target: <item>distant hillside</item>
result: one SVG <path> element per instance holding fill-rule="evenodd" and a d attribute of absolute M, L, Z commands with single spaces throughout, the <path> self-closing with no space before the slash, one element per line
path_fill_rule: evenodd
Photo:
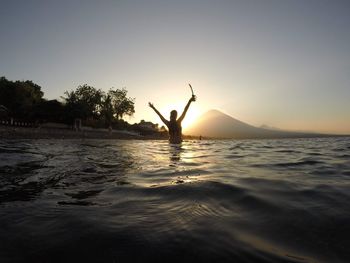
<path fill-rule="evenodd" d="M 281 129 L 271 126 L 264 124 L 259 127 L 260 128 L 271 130 L 277 130 L 281 131 Z"/>
<path fill-rule="evenodd" d="M 185 130 L 185 134 L 188 135 L 209 137 L 220 138 L 233 138 L 237 139 L 254 138 L 286 138 L 309 137 L 328 136 L 323 134 L 306 133 L 296 132 L 291 132 L 280 130 L 275 130 L 262 128 L 258 128 L 251 125 L 245 123 L 232 117 L 217 110 L 211 110 L 201 116 L 194 124 Z"/>

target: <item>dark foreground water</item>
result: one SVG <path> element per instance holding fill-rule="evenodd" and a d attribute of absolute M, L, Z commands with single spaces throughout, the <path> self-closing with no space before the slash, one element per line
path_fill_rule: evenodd
<path fill-rule="evenodd" d="M 321 139 L 215 141 L 187 141 L 180 147 L 172 146 L 164 141 L 42 140 L 0 140 L 0 262 L 234 262 L 350 262 L 350 137 Z"/>

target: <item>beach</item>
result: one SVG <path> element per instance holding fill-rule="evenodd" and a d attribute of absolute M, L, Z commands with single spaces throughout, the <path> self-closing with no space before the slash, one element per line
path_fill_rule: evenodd
<path fill-rule="evenodd" d="M 140 140 L 159 139 L 168 139 L 165 136 L 158 134 L 142 136 L 134 132 L 125 131 L 121 130 L 113 130 L 110 132 L 106 129 L 93 129 L 91 128 L 79 131 L 76 131 L 72 129 L 64 129 L 39 127 L 35 128 L 31 127 L 5 126 L 0 126 L 0 138 L 3 139 L 80 139 L 122 139 L 136 139 Z"/>

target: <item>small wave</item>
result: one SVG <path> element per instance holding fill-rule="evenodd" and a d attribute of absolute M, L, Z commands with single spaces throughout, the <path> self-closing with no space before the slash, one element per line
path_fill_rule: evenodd
<path fill-rule="evenodd" d="M 66 195 L 71 197 L 75 199 L 85 199 L 91 197 L 93 197 L 99 194 L 102 190 L 91 190 L 87 191 L 80 191 L 76 193 L 66 193 Z"/>
<path fill-rule="evenodd" d="M 92 167 L 87 167 L 89 168 L 84 168 L 82 171 L 82 172 L 87 173 L 96 173 L 97 172 L 96 168 Z"/>
<path fill-rule="evenodd" d="M 322 153 L 314 152 L 310 152 L 312 153 L 308 153 L 309 155 L 316 156 L 323 156 L 323 154 Z"/>
<path fill-rule="evenodd" d="M 310 166 L 318 164 L 321 164 L 322 162 L 314 160 L 304 160 L 306 161 L 291 162 L 281 163 L 271 164 L 274 166 L 280 167 L 284 167 L 301 166 L 305 166 L 303 165 L 308 166 L 306 165 Z"/>
<path fill-rule="evenodd" d="M 339 147 L 331 149 L 335 152 L 342 152 L 348 150 L 346 148 L 342 147 Z"/>
<path fill-rule="evenodd" d="M 333 169 L 325 168 L 321 168 L 323 169 L 319 169 L 313 170 L 309 173 L 313 173 L 311 174 L 318 176 L 323 175 L 332 176 L 330 175 L 335 175 L 339 172 L 337 170 Z"/>
<path fill-rule="evenodd" d="M 345 175 L 350 176 L 350 170 L 346 171 L 341 172 Z"/>
<path fill-rule="evenodd" d="M 230 151 L 237 150 L 244 150 L 244 149 L 241 145 L 237 145 L 229 148 Z"/>
<path fill-rule="evenodd" d="M 178 198 L 188 198 L 193 200 L 197 199 L 218 198 L 220 199 L 230 197 L 230 198 L 242 196 L 246 190 L 240 187 L 215 181 L 197 181 L 192 183 L 186 184 L 180 183 L 180 184 L 160 186 L 156 187 L 144 188 L 143 187 L 137 188 L 133 188 L 132 190 L 143 194 L 152 195 L 160 195 L 167 199 Z"/>
<path fill-rule="evenodd" d="M 247 155 L 232 154 L 230 155 L 228 155 L 224 158 L 231 159 L 238 159 L 243 158 Z"/>
<path fill-rule="evenodd" d="M 286 150 L 277 150 L 274 152 L 283 153 L 300 153 L 300 151 L 293 150 L 289 150 L 285 149 Z"/>
<path fill-rule="evenodd" d="M 94 205 L 94 203 L 89 201 L 73 201 L 75 202 L 71 201 L 60 201 L 58 202 L 57 203 L 57 204 L 62 205 L 66 205 L 81 206 L 90 206 Z"/>
<path fill-rule="evenodd" d="M 293 167 L 312 166 L 322 164 L 322 162 L 313 160 L 307 160 L 303 161 L 290 162 L 272 163 L 264 163 L 252 164 L 251 166 L 257 167 L 260 168 L 269 168 L 273 167 L 284 168 Z"/>
<path fill-rule="evenodd" d="M 269 145 L 268 145 L 264 145 L 259 148 L 272 149 L 276 147 Z"/>

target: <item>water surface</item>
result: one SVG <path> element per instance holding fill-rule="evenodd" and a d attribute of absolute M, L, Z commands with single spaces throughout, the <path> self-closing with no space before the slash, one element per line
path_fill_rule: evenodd
<path fill-rule="evenodd" d="M 0 262 L 171 262 L 350 262 L 350 138 L 328 138 L 320 139 L 206 141 L 188 141 L 179 146 L 170 145 L 165 141 L 79 140 L 1 140 L 0 148 Z"/>

